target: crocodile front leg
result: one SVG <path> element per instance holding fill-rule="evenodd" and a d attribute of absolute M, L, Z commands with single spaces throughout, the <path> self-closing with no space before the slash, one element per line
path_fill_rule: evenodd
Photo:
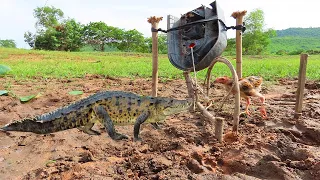
<path fill-rule="evenodd" d="M 149 112 L 145 112 L 143 113 L 137 118 L 135 123 L 134 126 L 134 141 L 142 141 L 142 140 L 139 136 L 140 129 L 140 125 L 148 119 L 150 113 Z"/>
<path fill-rule="evenodd" d="M 78 127 L 78 129 L 90 135 L 100 135 L 100 132 L 90 129 L 94 126 L 94 122 L 90 122 L 88 123 L 84 126 L 82 127 Z"/>
<path fill-rule="evenodd" d="M 103 124 L 110 137 L 114 140 L 128 139 L 129 138 L 125 135 L 119 133 L 115 130 L 113 122 L 110 117 L 106 110 L 105 110 L 103 106 L 97 106 L 93 108 L 98 118 L 102 119 Z"/>

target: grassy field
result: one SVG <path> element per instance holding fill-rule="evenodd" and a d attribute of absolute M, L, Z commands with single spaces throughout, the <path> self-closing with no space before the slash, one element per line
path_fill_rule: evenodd
<path fill-rule="evenodd" d="M 86 74 L 98 74 L 107 75 L 115 77 L 142 77 L 147 78 L 151 77 L 152 69 L 152 58 L 151 54 L 123 53 L 110 53 L 88 52 L 61 52 L 41 51 L 14 49 L 0 48 L 0 64 L 9 66 L 12 70 L 7 74 L 17 79 L 21 79 L 37 77 L 52 78 L 61 78 L 82 77 Z M 299 56 L 244 56 L 243 61 L 243 76 L 254 75 L 263 76 L 265 80 L 274 80 L 278 78 L 297 77 L 299 66 Z M 182 72 L 174 67 L 169 61 L 166 55 L 159 55 L 159 77 L 165 79 L 182 78 Z M 311 80 L 320 80 L 320 55 L 309 56 L 307 72 L 307 78 Z M 214 76 L 230 75 L 230 73 L 225 65 L 221 64 L 217 64 L 212 72 Z M 203 80 L 206 70 L 198 72 L 198 77 Z M 227 57 L 234 65 L 235 63 L 234 57 Z"/>

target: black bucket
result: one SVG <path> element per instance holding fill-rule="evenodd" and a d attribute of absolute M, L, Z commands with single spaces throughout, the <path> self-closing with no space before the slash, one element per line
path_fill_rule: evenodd
<path fill-rule="evenodd" d="M 168 31 L 167 35 L 168 43 L 168 56 L 171 63 L 177 68 L 185 71 L 189 70 L 193 70 L 193 66 L 192 59 L 191 50 L 189 46 L 194 43 L 196 45 L 193 47 L 195 66 L 196 71 L 198 71 L 207 68 L 215 58 L 221 55 L 227 45 L 227 30 L 224 21 L 225 21 L 223 12 L 220 8 L 215 1 L 210 4 L 212 8 L 210 8 L 203 6 L 186 13 L 179 18 L 174 17 L 170 15 L 168 17 L 168 30 L 173 28 L 177 28 L 177 30 Z"/>

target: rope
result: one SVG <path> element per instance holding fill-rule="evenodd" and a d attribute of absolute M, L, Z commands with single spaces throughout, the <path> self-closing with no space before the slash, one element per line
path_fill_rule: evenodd
<path fill-rule="evenodd" d="M 230 26 L 226 26 L 226 24 L 220 19 L 216 16 L 214 16 L 207 19 L 203 19 L 182 25 L 178 26 L 179 27 L 170 28 L 166 30 L 160 28 L 156 29 L 152 27 L 151 30 L 152 32 L 156 32 L 160 31 L 166 33 L 173 31 L 179 30 L 184 28 L 187 27 L 193 26 L 198 24 L 205 23 L 213 21 L 218 21 L 222 23 L 224 27 L 225 32 L 226 31 L 230 29 L 237 30 L 241 30 L 243 33 L 246 30 L 245 23 L 241 24 L 243 25 Z"/>

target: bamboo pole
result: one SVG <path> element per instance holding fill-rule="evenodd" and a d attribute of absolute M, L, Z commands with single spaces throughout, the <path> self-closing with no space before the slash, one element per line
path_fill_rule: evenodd
<path fill-rule="evenodd" d="M 236 30 L 236 70 L 238 77 L 238 78 L 242 78 L 242 30 Z M 243 25 L 243 17 L 246 15 L 247 11 L 245 10 L 243 11 L 241 11 L 233 12 L 231 16 L 236 19 L 236 25 Z"/>
<path fill-rule="evenodd" d="M 296 97 L 295 112 L 294 117 L 295 119 L 299 119 L 300 118 L 302 114 L 302 110 L 303 98 L 305 84 L 306 78 L 306 74 L 307 62 L 308 54 L 301 54 L 300 57 L 300 67 L 299 72 L 298 87 L 296 93 Z"/>
<path fill-rule="evenodd" d="M 158 82 L 158 32 L 156 31 L 152 31 L 152 69 L 152 96 L 157 96 Z M 157 17 L 153 16 L 149 18 L 148 17 L 148 22 L 152 24 L 151 25 L 152 29 L 158 29 L 158 25 L 161 20 L 164 18 L 162 17 Z"/>

